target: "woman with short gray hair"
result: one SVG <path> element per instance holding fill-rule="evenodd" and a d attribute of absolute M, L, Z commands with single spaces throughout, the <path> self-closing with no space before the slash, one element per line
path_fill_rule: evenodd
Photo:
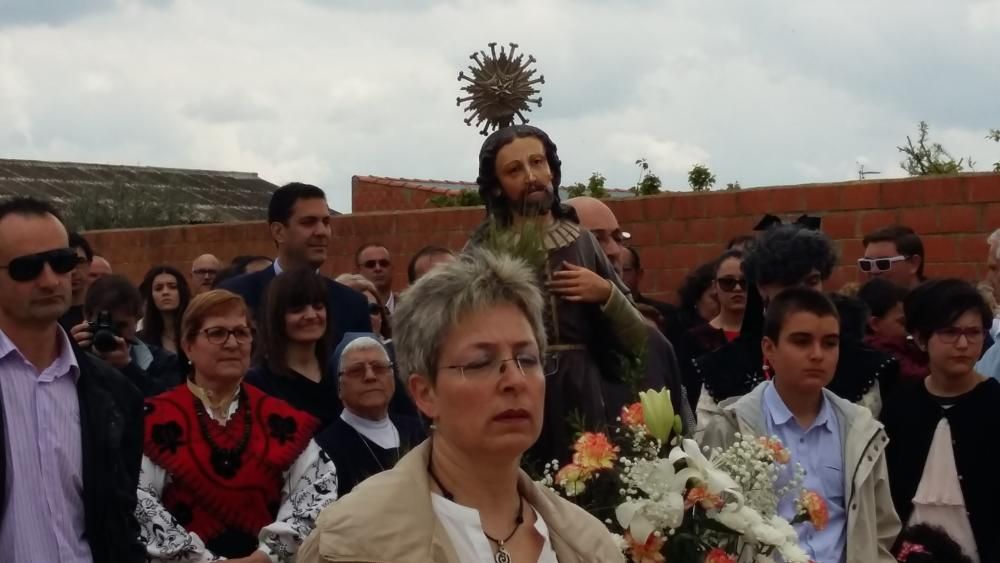
<path fill-rule="evenodd" d="M 521 260 L 474 249 L 455 262 L 437 267 L 402 295 L 394 317 L 400 372 L 407 374 L 407 386 L 420 411 L 433 422 L 431 438 L 400 460 L 396 467 L 367 480 L 322 513 L 299 555 L 301 563 L 344 561 L 522 562 L 569 563 L 624 561 L 607 528 L 592 516 L 535 482 L 520 470 L 521 457 L 541 433 L 545 391 L 543 299 L 531 269 Z"/>

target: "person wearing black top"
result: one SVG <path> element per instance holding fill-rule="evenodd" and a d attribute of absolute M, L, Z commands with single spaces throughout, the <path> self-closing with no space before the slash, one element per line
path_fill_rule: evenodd
<path fill-rule="evenodd" d="M 996 507 L 1000 502 L 1000 482 L 995 475 L 1000 459 L 995 446 L 1000 430 L 1000 382 L 977 373 L 974 368 L 992 321 L 992 313 L 976 289 L 963 280 L 947 279 L 927 282 L 911 292 L 905 301 L 906 327 L 929 356 L 930 373 L 926 379 L 903 382 L 887 402 L 882 416 L 890 441 L 886 450 L 893 501 L 902 521 L 910 525 L 925 524 L 940 526 L 976 561 L 988 562 L 1000 561 L 1000 519 Z"/>
<path fill-rule="evenodd" d="M 344 408 L 339 417 L 316 437 L 316 441 L 331 458 L 337 470 L 338 482 L 338 497 L 347 494 L 359 483 L 373 475 L 392 468 L 400 458 L 427 437 L 419 419 L 389 412 L 390 401 L 395 392 L 396 385 L 389 354 L 379 337 L 371 333 L 349 333 L 339 345 L 333 357 L 333 362 L 337 369 L 339 392 Z"/>

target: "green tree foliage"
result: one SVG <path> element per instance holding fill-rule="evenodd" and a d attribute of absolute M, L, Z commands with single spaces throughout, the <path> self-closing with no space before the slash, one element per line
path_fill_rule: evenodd
<path fill-rule="evenodd" d="M 704 191 L 709 191 L 716 181 L 715 177 L 708 167 L 700 164 L 695 164 L 688 174 L 688 180 L 692 190 L 697 192 Z"/>
<path fill-rule="evenodd" d="M 922 176 L 960 173 L 967 168 L 972 169 L 974 164 L 971 158 L 961 158 L 956 161 L 940 143 L 931 142 L 928 137 L 929 125 L 922 120 L 919 124 L 919 136 L 916 143 L 907 135 L 905 146 L 898 146 L 897 149 L 907 157 L 901 163 L 901 167 L 912 176 Z"/>
<path fill-rule="evenodd" d="M 1000 143 L 1000 129 L 990 129 L 988 134 L 986 138 L 995 142 Z M 993 168 L 994 172 L 1000 172 L 1000 160 L 994 163 Z"/>
<path fill-rule="evenodd" d="M 646 158 L 640 158 L 634 162 L 639 167 L 640 173 L 639 179 L 636 185 L 632 189 L 633 193 L 639 196 L 654 195 L 660 193 L 662 185 L 662 181 L 656 174 L 651 171 L 649 164 Z"/>
<path fill-rule="evenodd" d="M 141 189 L 116 181 L 109 187 L 102 185 L 83 186 L 60 205 L 61 210 L 68 225 L 74 230 L 80 231 L 128 228 L 137 228 L 219 222 L 217 214 L 210 210 L 195 208 L 182 190 L 170 186 Z"/>
<path fill-rule="evenodd" d="M 727 183 L 726 186 L 726 191 L 732 191 L 741 190 L 742 188 L 739 181 L 738 180 L 736 181 L 731 183 Z"/>
<path fill-rule="evenodd" d="M 464 190 L 455 195 L 441 195 L 433 197 L 428 202 L 435 207 L 443 208 L 448 207 L 470 207 L 483 206 L 485 203 L 477 190 Z"/>
<path fill-rule="evenodd" d="M 579 182 L 566 187 L 569 198 L 585 196 L 589 196 L 599 199 L 604 199 L 608 197 L 609 193 L 606 187 L 606 178 L 598 172 L 593 172 L 586 184 Z"/>

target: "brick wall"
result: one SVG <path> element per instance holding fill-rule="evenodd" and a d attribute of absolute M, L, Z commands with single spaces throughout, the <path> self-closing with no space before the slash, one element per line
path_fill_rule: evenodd
<path fill-rule="evenodd" d="M 454 193 L 453 190 L 423 186 L 410 181 L 368 177 L 364 176 L 354 176 L 352 180 L 352 207 L 353 213 L 360 213 L 377 212 L 391 210 L 414 210 L 431 208 L 430 199 L 439 195 Z"/>
<path fill-rule="evenodd" d="M 861 237 L 873 229 L 895 223 L 908 224 L 922 235 L 928 256 L 928 276 L 959 276 L 973 281 L 983 277 L 987 234 L 1000 227 L 1000 174 L 967 174 L 959 176 L 749 189 L 738 192 L 678 193 L 609 202 L 623 227 L 634 235 L 632 241 L 639 249 L 645 270 L 644 293 L 669 297 L 689 269 L 716 256 L 731 237 L 747 233 L 765 212 L 792 217 L 805 212 L 823 217 L 823 230 L 836 240 L 842 261 L 830 283 L 833 287 L 856 279 L 855 260 L 862 255 Z M 191 259 L 203 252 L 212 252 L 225 261 L 239 254 L 273 255 L 274 249 L 264 222 L 86 233 L 96 249 L 111 261 L 114 269 L 137 281 L 152 264 L 167 263 L 189 272 Z M 388 213 L 363 213 L 334 217 L 331 259 L 324 267 L 325 273 L 333 275 L 353 270 L 353 252 L 363 243 L 377 241 L 387 246 L 395 258 L 397 287 L 405 287 L 405 264 L 414 251 L 427 244 L 439 244 L 456 250 L 462 248 L 470 231 L 482 220 L 482 208 L 420 210 Z"/>

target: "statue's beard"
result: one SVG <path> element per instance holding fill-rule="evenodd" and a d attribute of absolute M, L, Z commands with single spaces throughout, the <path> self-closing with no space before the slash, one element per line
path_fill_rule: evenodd
<path fill-rule="evenodd" d="M 524 191 L 518 200 L 511 202 L 512 208 L 514 213 L 523 217 L 536 217 L 545 215 L 551 212 L 551 209 L 555 200 L 554 191 L 552 186 L 548 185 L 543 187 L 535 186 Z"/>

